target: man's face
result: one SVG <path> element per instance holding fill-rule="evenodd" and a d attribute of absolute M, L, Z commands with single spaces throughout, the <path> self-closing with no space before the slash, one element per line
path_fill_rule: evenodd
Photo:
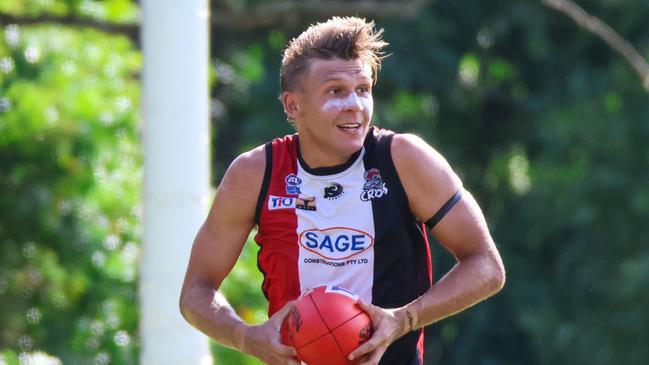
<path fill-rule="evenodd" d="M 331 60 L 313 59 L 300 84 L 299 90 L 287 93 L 282 97 L 287 115 L 294 120 L 300 138 L 302 154 L 310 164 L 314 163 L 322 166 L 333 165 L 345 162 L 349 156 L 361 148 L 373 113 L 372 82 L 372 70 L 359 59 L 345 60 L 336 58 Z"/>

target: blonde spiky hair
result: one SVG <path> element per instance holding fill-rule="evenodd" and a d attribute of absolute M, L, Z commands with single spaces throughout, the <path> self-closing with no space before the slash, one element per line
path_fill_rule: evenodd
<path fill-rule="evenodd" d="M 358 59 L 367 64 L 372 68 L 374 82 L 376 82 L 378 72 L 381 66 L 381 62 L 386 56 L 382 49 L 389 44 L 382 39 L 383 29 L 376 30 L 373 21 L 368 22 L 364 19 L 356 17 L 333 17 L 325 22 L 313 24 L 297 37 L 291 40 L 284 52 L 280 72 L 280 86 L 282 92 L 295 90 L 298 85 L 298 81 L 308 68 L 310 59 L 328 59 L 339 58 L 347 60 Z"/>

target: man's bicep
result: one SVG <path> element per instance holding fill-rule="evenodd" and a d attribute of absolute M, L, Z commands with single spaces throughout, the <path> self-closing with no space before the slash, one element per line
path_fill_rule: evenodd
<path fill-rule="evenodd" d="M 457 258 L 460 259 L 476 254 L 484 253 L 495 249 L 495 247 L 482 212 L 472 195 L 468 192 L 464 191 L 461 198 L 453 208 L 433 227 L 432 232 L 437 241 Z"/>
<path fill-rule="evenodd" d="M 188 277 L 195 280 L 206 281 L 218 288 L 224 278 L 228 275 L 238 258 L 249 234 L 255 223 L 255 213 L 258 191 L 254 187 L 261 184 L 263 169 L 258 168 L 265 162 L 258 158 L 257 149 L 252 152 L 241 156 L 235 160 L 226 173 L 223 180 L 216 193 L 208 217 L 196 236 L 192 250 L 188 271 Z"/>
<path fill-rule="evenodd" d="M 392 155 L 399 178 L 406 192 L 411 210 L 420 222 L 426 222 L 437 215 L 443 207 L 462 187 L 461 182 L 448 163 L 442 156 L 423 140 L 413 135 L 395 135 L 392 144 Z"/>
<path fill-rule="evenodd" d="M 219 229 L 216 230 L 207 222 L 203 224 L 196 236 L 192 249 L 187 275 L 189 279 L 211 284 L 217 289 L 234 266 L 239 256 L 247 238 L 250 230 L 249 228 L 232 226 L 226 231 Z"/>

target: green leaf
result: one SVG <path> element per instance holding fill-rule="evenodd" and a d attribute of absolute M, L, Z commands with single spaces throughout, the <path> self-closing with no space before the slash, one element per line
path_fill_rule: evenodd
<path fill-rule="evenodd" d="M 9 350 L 4 350 L 6 351 L 0 352 L 0 364 L 7 365 L 21 365 L 19 358 L 13 351 Z"/>

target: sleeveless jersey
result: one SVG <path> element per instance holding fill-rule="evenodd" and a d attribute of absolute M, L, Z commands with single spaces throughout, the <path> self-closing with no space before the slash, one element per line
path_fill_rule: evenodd
<path fill-rule="evenodd" d="M 391 157 L 390 146 L 394 132 L 372 127 L 366 136 L 363 147 L 344 164 L 336 167 L 311 169 L 301 158 L 297 134 L 276 139 L 266 144 L 266 169 L 257 207 L 258 230 L 255 240 L 260 247 L 258 255 L 258 266 L 264 277 L 262 289 L 269 302 L 269 316 L 282 308 L 286 302 L 295 299 L 308 289 L 324 285 L 335 285 L 351 290 L 367 302 L 385 308 L 400 307 L 424 294 L 431 286 L 431 260 L 425 229 L 410 212 L 407 197 L 399 179 Z M 423 330 L 406 335 L 392 344 L 381 360 L 381 364 L 421 364 L 423 352 Z"/>

